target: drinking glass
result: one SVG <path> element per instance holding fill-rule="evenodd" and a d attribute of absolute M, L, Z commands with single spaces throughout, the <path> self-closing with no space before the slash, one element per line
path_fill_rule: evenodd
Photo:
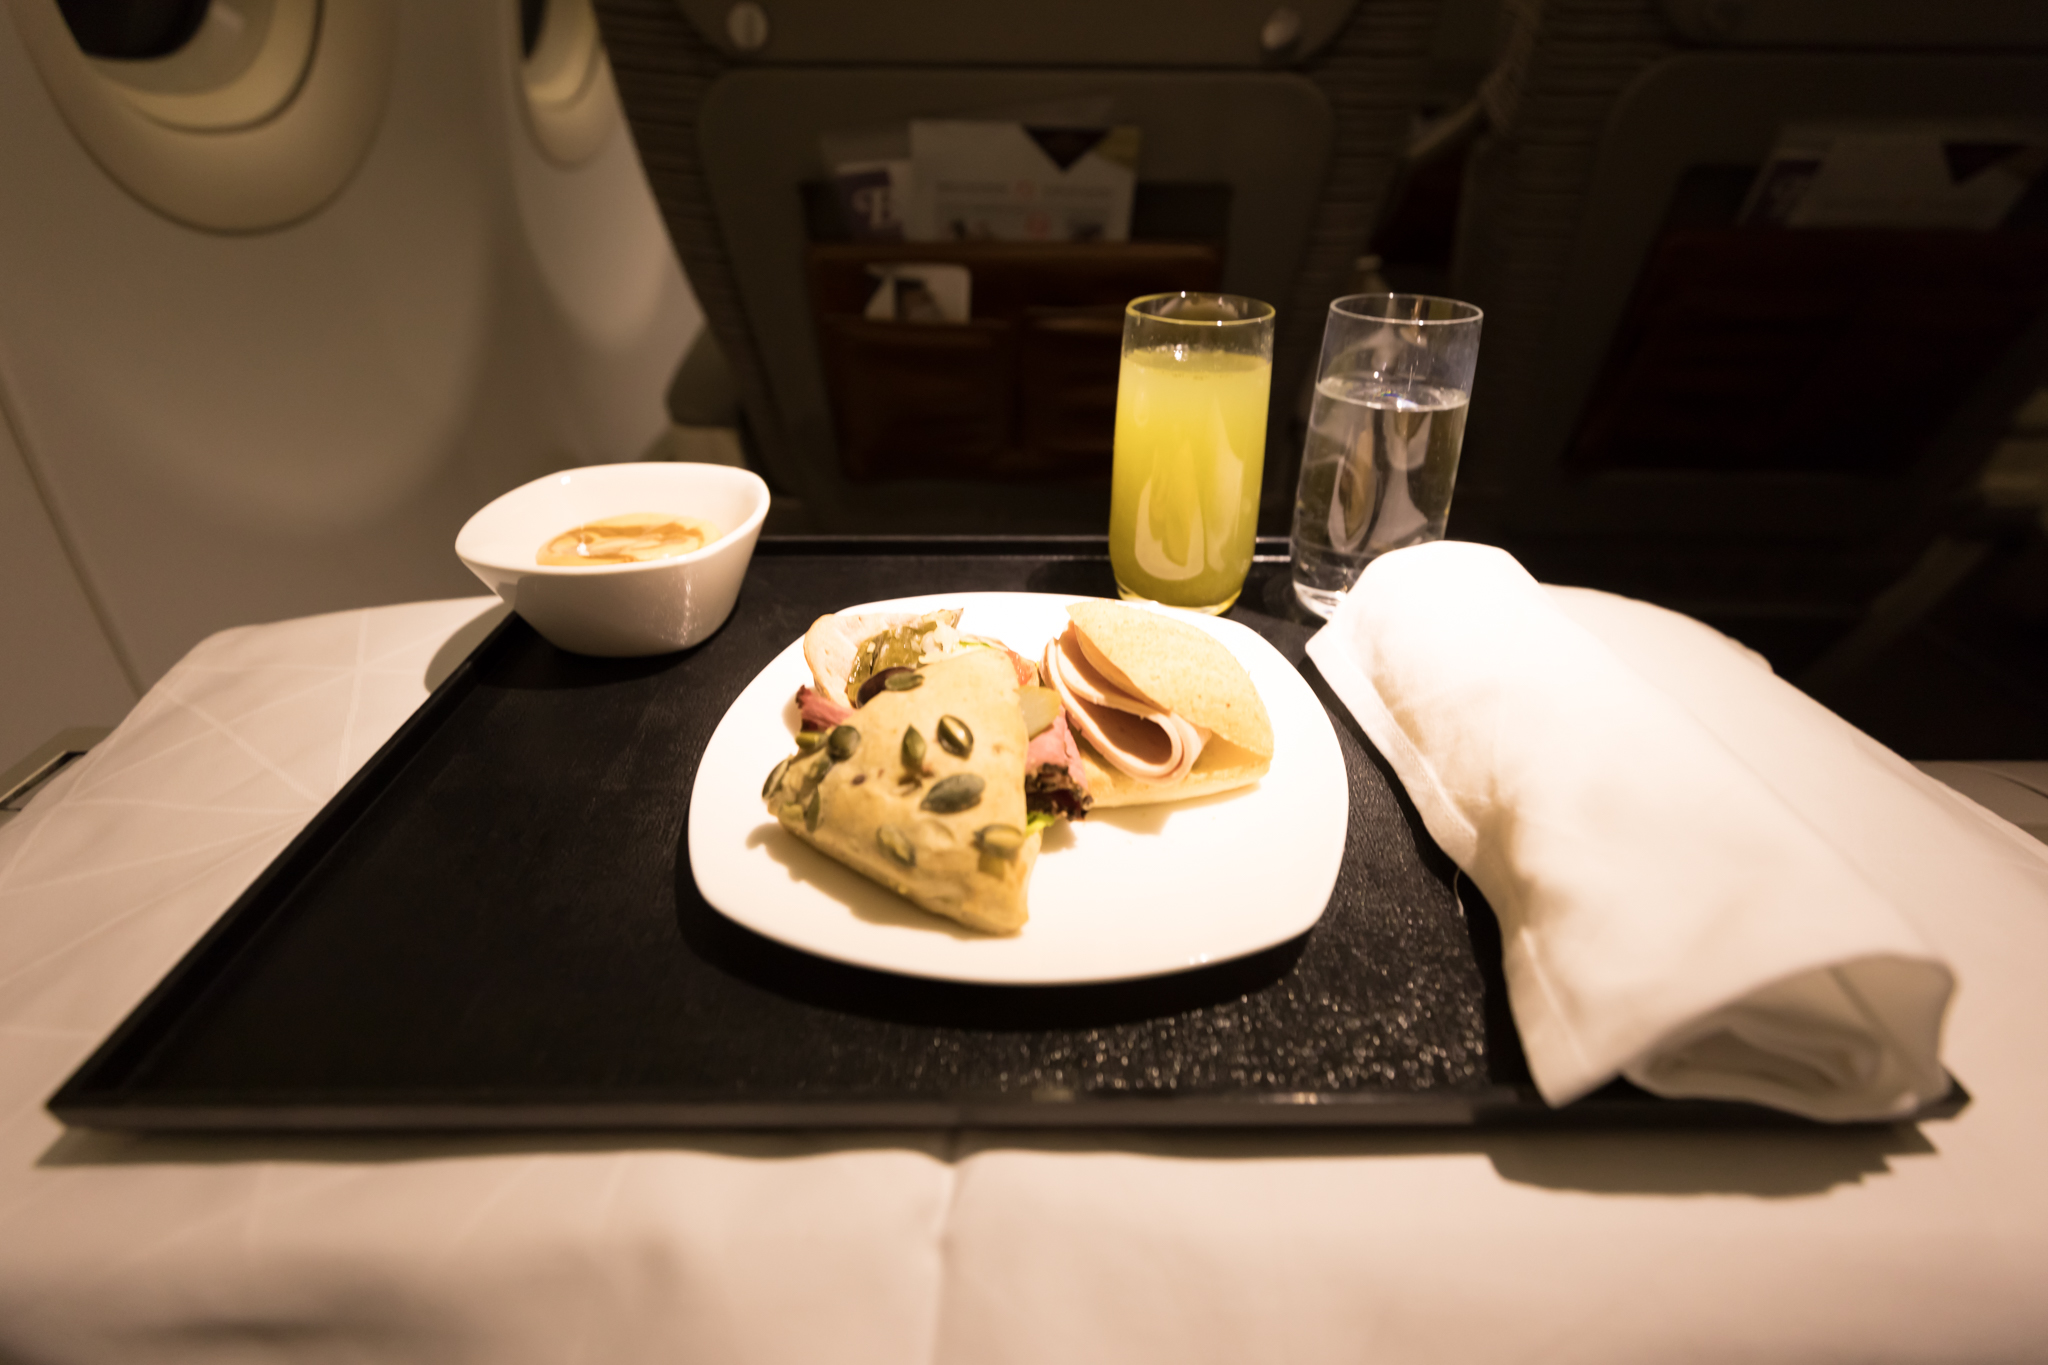
<path fill-rule="evenodd" d="M 1127 305 L 1117 400 L 1109 542 L 1113 569 L 1122 596 L 1216 613 L 1236 602 L 1252 559 L 1266 434 L 1275 311 L 1269 304 L 1236 295 L 1183 292 L 1142 297 Z"/>
<path fill-rule="evenodd" d="M 1292 576 L 1295 594 L 1307 609 L 1327 619 L 1372 558 L 1394 549 L 1443 538 L 1450 506 L 1480 339 L 1482 311 L 1467 303 L 1417 294 L 1370 294 L 1339 298 L 1330 307 L 1303 457 L 1292 536 Z"/>

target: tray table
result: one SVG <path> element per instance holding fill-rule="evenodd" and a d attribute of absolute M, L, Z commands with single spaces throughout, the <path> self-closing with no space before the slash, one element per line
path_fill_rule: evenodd
<path fill-rule="evenodd" d="M 1303 671 L 1329 708 L 1345 755 L 1351 801 L 1344 870 L 1325 916 L 1307 935 L 1252 957 L 1162 978 L 1092 986 L 992 987 L 918 980 L 827 962 L 768 941 L 723 918 L 698 896 L 683 837 L 696 757 L 738 691 L 817 615 L 860 601 L 943 590 L 1114 594 L 1102 541 L 763 541 L 732 619 L 703 646 L 661 659 L 600 661 L 562 654 L 511 617 L 368 763 L 50 1101 L 67 1123 L 144 1130 L 402 1130 L 966 1125 L 1157 1126 L 1800 1123 L 1749 1105 L 1658 1100 L 1620 1082 L 1561 1111 L 1546 1107 L 1532 1088 L 1507 1007 L 1492 912 L 1430 839 L 1388 768 L 1310 667 Z M 1267 542 L 1233 614 L 1301 667 L 1314 622 L 1291 611 L 1284 542 Z M 1921 1117 L 1951 1114 L 1967 1099 L 1959 1087 Z"/>

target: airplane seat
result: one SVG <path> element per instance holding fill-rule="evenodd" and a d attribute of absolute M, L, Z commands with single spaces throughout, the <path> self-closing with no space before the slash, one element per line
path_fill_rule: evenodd
<path fill-rule="evenodd" d="M 1877 600 L 1934 602 L 1956 568 L 1955 537 L 1985 533 L 1971 488 L 2002 434 L 2048 370 L 2048 188 L 2041 175 L 2000 224 L 1759 221 L 1760 173 L 1802 129 L 1857 140 L 1939 135 L 1958 183 L 1995 162 L 1994 174 L 2030 175 L 2048 141 L 2048 8 L 2009 0 L 1960 0 L 1934 7 L 1846 0 L 1511 0 L 1507 52 L 1482 92 L 1489 128 L 1469 159 L 1452 273 L 1454 291 L 1486 308 L 1486 330 L 1451 531 L 1511 547 L 1543 577 L 1624 591 L 1710 618 L 1797 672 L 1866 620 Z"/>
<path fill-rule="evenodd" d="M 67 725 L 106 723 L 200 638 L 223 627 L 342 608 L 479 591 L 451 549 L 466 516 L 497 494 L 557 467 L 640 458 L 668 428 L 662 394 L 701 317 L 662 228 L 628 136 L 589 0 L 127 0 L 120 4 L 0 0 L 0 478 L 0 540 L 36 560 L 38 576 L 0 608 L 6 653 L 43 666 L 7 672 L 0 759 Z"/>
<path fill-rule="evenodd" d="M 820 531 L 1100 533 L 1106 524 L 1109 437 L 1121 303 L 1179 277 L 1267 299 L 1280 308 L 1272 408 L 1276 432 L 1318 350 L 1326 306 L 1366 243 L 1420 99 L 1439 0 L 1241 0 L 1192 8 L 1155 0 L 1118 7 L 1063 0 L 1025 6 L 916 0 L 880 11 L 804 0 L 596 0 L 627 116 L 671 237 L 698 292 L 715 352 L 702 368 L 731 375 L 754 461 L 786 508 L 800 504 Z M 1136 223 L 1129 243 L 1056 243 L 1029 260 L 1025 243 L 835 241 L 816 210 L 824 183 L 822 135 L 934 117 L 1015 117 L 995 111 L 1085 99 L 1112 100 L 1115 123 L 1140 126 Z M 865 324 L 859 312 L 866 264 L 901 260 L 966 262 L 974 274 L 972 317 L 965 326 Z M 1285 530 L 1299 451 L 1268 441 L 1263 524 Z M 716 407 L 693 378 L 676 396 L 692 410 Z M 1158 267 L 1185 246 L 1193 263 Z M 1145 231 L 1148 202 L 1164 227 Z"/>

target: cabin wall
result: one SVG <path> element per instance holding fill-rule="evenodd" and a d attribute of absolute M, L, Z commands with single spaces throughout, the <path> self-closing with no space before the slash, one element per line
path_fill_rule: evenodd
<path fill-rule="evenodd" d="M 482 591 L 451 552 L 462 521 L 496 494 L 559 467 L 641 458 L 668 431 L 663 392 L 702 320 L 668 243 L 605 73 L 602 117 L 571 165 L 537 136 L 523 86 L 516 5 L 497 0 L 398 4 L 381 111 L 366 150 L 336 194 L 299 220 L 253 232 L 196 228 L 149 204 L 101 166 L 30 57 L 21 14 L 45 0 L 0 0 L 0 388 L 14 433 L 0 463 L 7 596 L 0 761 L 62 727 L 100 721 L 208 634 L 227 627 L 324 611 Z"/>

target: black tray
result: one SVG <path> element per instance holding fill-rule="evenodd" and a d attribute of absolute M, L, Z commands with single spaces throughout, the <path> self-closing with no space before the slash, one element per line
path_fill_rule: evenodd
<path fill-rule="evenodd" d="M 1507 1011 L 1493 915 L 1428 837 L 1391 773 L 1312 668 L 1303 670 L 1334 717 L 1352 797 L 1344 869 L 1326 915 L 1307 935 L 1247 959 L 1139 983 L 1049 988 L 971 986 L 910 979 L 818 960 L 726 921 L 698 895 L 684 832 L 697 755 L 743 686 L 817 615 L 852 603 L 921 592 L 999 590 L 1113 594 L 1102 542 L 763 542 L 731 621 L 698 649 L 654 660 L 601 661 L 559 653 L 513 617 L 446 681 L 50 1101 L 65 1122 L 114 1128 L 207 1130 L 994 1125 L 1779 1124 L 1799 1121 L 1748 1105 L 1658 1100 L 1620 1082 L 1560 1111 L 1535 1094 Z M 1291 611 L 1283 545 L 1266 545 L 1234 616 L 1300 666 L 1313 623 Z M 1959 1088 L 1919 1117 L 1953 1114 L 1966 1099 Z"/>

